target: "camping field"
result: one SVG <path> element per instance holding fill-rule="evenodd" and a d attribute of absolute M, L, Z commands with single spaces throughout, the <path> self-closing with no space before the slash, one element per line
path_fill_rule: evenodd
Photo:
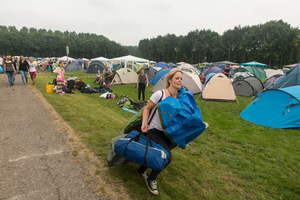
<path fill-rule="evenodd" d="M 202 101 L 201 96 L 195 95 L 198 105 L 201 109 L 203 120 L 209 123 L 209 127 L 199 137 L 189 144 L 185 150 L 177 148 L 172 151 L 173 158 L 172 163 L 157 177 L 159 196 L 153 196 L 148 190 L 144 181 L 136 172 L 138 165 L 133 163 L 109 168 L 109 175 L 112 179 L 123 183 L 133 199 L 300 199 L 300 129 L 275 129 L 251 123 L 241 118 L 239 114 L 254 98 L 238 97 L 238 102 L 222 102 Z M 74 129 L 76 133 L 93 152 L 105 163 L 110 146 L 110 139 L 118 135 L 125 123 L 133 114 L 122 110 L 117 104 L 118 99 L 105 99 L 99 98 L 100 94 L 85 94 L 75 90 L 75 94 L 67 94 L 60 96 L 54 93 L 45 93 L 46 84 L 53 81 L 54 76 L 47 72 L 37 74 L 36 87 L 63 118 Z M 120 96 L 124 94 L 137 100 L 137 91 L 134 84 L 126 85 L 112 86 L 113 92 Z M 82 80 L 95 87 L 94 78 L 83 77 Z M 80 72 L 66 73 L 67 77 L 71 75 L 80 76 Z M 149 99 L 152 93 L 148 92 L 145 99 Z M 72 152 L 75 157 L 76 152 Z M 91 75 L 81 74 L 85 76 Z"/>

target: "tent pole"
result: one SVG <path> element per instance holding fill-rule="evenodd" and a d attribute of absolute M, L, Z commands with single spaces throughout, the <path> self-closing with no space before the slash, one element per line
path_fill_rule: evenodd
<path fill-rule="evenodd" d="M 236 100 L 238 104 L 239 105 L 240 105 L 237 97 Z"/>
<path fill-rule="evenodd" d="M 201 94 L 202 93 L 200 93 L 196 100 L 196 101 L 200 98 Z"/>

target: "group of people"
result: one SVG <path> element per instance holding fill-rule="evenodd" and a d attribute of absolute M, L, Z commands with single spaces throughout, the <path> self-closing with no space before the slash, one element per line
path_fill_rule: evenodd
<path fill-rule="evenodd" d="M 39 72 L 38 68 L 36 63 L 34 62 L 32 56 L 29 60 L 29 62 L 25 60 L 24 56 L 22 54 L 19 61 L 17 58 L 13 61 L 11 56 L 9 55 L 6 57 L 4 57 L 0 59 L 0 67 L 3 67 L 3 72 L 7 75 L 8 79 L 9 86 L 13 86 L 15 82 L 15 80 L 16 74 L 20 73 L 21 75 L 22 82 L 24 85 L 28 83 L 28 71 L 30 76 L 33 86 L 35 83 L 36 73 Z"/>

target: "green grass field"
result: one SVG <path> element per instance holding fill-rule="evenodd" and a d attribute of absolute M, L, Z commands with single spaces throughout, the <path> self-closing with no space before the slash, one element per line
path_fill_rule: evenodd
<path fill-rule="evenodd" d="M 238 103 L 203 101 L 199 95 L 195 95 L 198 105 L 201 109 L 203 120 L 209 123 L 209 128 L 204 131 L 202 135 L 189 144 L 185 150 L 177 148 L 172 151 L 173 157 L 172 163 L 164 170 L 158 178 L 158 189 L 160 194 L 156 196 L 151 195 L 142 179 L 137 175 L 136 171 L 139 166 L 133 162 L 126 165 L 111 167 L 109 171 L 111 177 L 124 183 L 133 199 L 300 199 L 300 129 L 275 129 L 251 123 L 241 118 L 238 114 L 254 99 L 243 97 L 238 97 Z M 87 146 L 102 160 L 106 162 L 107 154 L 109 150 L 110 140 L 118 134 L 126 122 L 133 114 L 124 111 L 116 105 L 118 99 L 105 99 L 99 98 L 100 94 L 84 94 L 77 91 L 73 94 L 67 94 L 60 96 L 54 93 L 45 93 L 46 84 L 53 81 L 54 76 L 46 72 L 37 75 L 36 86 L 47 100 L 84 141 Z M 119 95 L 125 94 L 137 101 L 137 91 L 134 84 L 126 85 L 112 86 L 113 92 Z M 86 83 L 90 83 L 92 87 L 97 85 L 93 83 L 94 78 L 82 78 Z M 72 73 L 68 75 L 80 76 L 80 72 Z M 146 99 L 150 98 L 151 93 L 147 92 Z"/>

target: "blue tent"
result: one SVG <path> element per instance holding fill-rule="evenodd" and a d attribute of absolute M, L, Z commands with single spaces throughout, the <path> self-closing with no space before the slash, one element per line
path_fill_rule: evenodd
<path fill-rule="evenodd" d="M 96 74 L 98 71 L 99 69 L 101 74 L 104 70 L 105 68 L 105 66 L 101 61 L 95 60 L 91 62 L 88 68 L 87 73 L 92 73 Z"/>
<path fill-rule="evenodd" d="M 164 62 L 160 62 L 156 64 L 155 67 L 162 67 L 160 68 L 165 69 L 169 68 L 168 64 Z"/>
<path fill-rule="evenodd" d="M 222 69 L 222 72 L 224 70 L 226 65 L 222 63 L 217 63 L 217 64 L 213 66 L 218 67 L 221 69 Z M 229 66 L 227 64 L 229 71 L 230 69 L 231 74 L 229 75 L 233 75 L 235 73 L 233 69 Z"/>
<path fill-rule="evenodd" d="M 280 79 L 274 86 L 270 87 L 270 89 L 276 89 L 281 88 L 288 87 L 296 85 L 300 85 L 300 62 L 299 64 L 287 72 L 286 72 L 285 76 Z"/>
<path fill-rule="evenodd" d="M 210 67 L 206 69 L 204 69 L 202 73 L 204 73 L 205 76 L 210 73 L 217 73 L 215 74 L 219 73 L 223 73 L 223 70 L 221 68 L 217 67 L 213 66 L 215 67 Z"/>
<path fill-rule="evenodd" d="M 68 67 L 68 70 L 78 70 L 87 69 L 88 63 L 89 62 L 82 60 L 84 59 L 77 59 L 73 61 L 72 61 Z"/>
<path fill-rule="evenodd" d="M 270 89 L 258 94 L 256 98 L 251 102 L 251 104 L 240 113 L 241 117 L 251 122 L 275 128 L 287 128 L 300 127 L 300 85 L 289 87 L 278 89 Z"/>
<path fill-rule="evenodd" d="M 168 73 L 171 69 L 162 69 L 160 70 L 159 70 L 151 81 L 149 81 L 149 84 L 156 84 L 164 75 Z"/>
<path fill-rule="evenodd" d="M 216 73 L 210 73 L 205 76 L 206 80 L 205 83 L 206 85 L 209 81 Z"/>

